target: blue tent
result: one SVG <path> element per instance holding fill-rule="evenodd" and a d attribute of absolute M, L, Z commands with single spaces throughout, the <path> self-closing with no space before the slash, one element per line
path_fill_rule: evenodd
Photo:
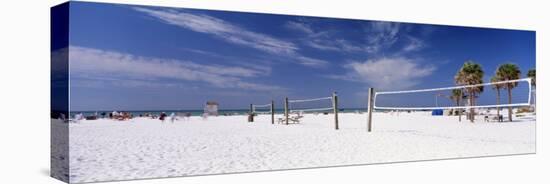
<path fill-rule="evenodd" d="M 436 109 L 432 111 L 432 116 L 442 116 L 443 114 L 443 110 L 441 109 Z"/>

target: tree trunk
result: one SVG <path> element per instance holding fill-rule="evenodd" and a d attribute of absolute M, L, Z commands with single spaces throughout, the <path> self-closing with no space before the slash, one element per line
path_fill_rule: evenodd
<path fill-rule="evenodd" d="M 499 88 L 496 89 L 497 91 L 497 118 L 501 117 L 500 116 L 500 107 L 498 107 L 499 104 L 500 106 L 500 90 Z"/>
<path fill-rule="evenodd" d="M 474 113 L 475 113 L 473 108 L 470 108 L 470 120 L 472 124 L 474 121 L 475 117 Z M 474 106 L 474 97 L 475 93 L 474 92 L 470 92 L 470 106 Z"/>
<path fill-rule="evenodd" d="M 462 110 L 459 108 L 458 109 L 457 112 L 458 110 L 459 122 L 461 122 L 461 116 L 462 112 L 461 114 Z M 460 98 L 462 97 L 457 97 L 456 102 L 456 106 L 459 107 L 460 106 Z"/>
<path fill-rule="evenodd" d="M 508 87 L 508 104 L 512 104 L 512 88 Z M 510 107 L 512 106 L 508 107 L 508 121 L 509 119 L 511 123 L 512 121 L 512 107 Z"/>

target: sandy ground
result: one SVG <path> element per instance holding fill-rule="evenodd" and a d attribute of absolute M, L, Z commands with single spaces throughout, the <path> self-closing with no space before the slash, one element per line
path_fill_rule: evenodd
<path fill-rule="evenodd" d="M 438 159 L 531 153 L 535 153 L 535 119 L 533 115 L 515 118 L 517 121 L 509 123 L 484 122 L 482 117 L 475 123 L 464 122 L 459 123 L 457 117 L 445 116 L 434 117 L 426 113 L 402 113 L 398 116 L 387 113 L 374 113 L 373 133 L 366 133 L 366 114 L 344 113 L 340 115 L 340 130 L 334 130 L 333 115 L 306 115 L 300 124 L 283 125 L 271 123 L 269 115 L 259 115 L 254 123 L 246 123 L 246 116 L 211 117 L 206 120 L 196 117 L 186 120 L 181 119 L 173 123 L 169 121 L 162 123 L 158 120 L 143 118 L 137 118 L 127 121 L 115 121 L 106 119 L 69 124 L 69 158 L 70 172 L 69 177 L 71 182 L 86 182 L 212 174 L 332 166 Z"/>

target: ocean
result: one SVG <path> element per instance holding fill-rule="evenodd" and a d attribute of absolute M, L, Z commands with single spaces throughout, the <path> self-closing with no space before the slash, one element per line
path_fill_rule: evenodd
<path fill-rule="evenodd" d="M 126 112 L 132 114 L 132 116 L 137 117 L 141 115 L 149 114 L 158 116 L 164 111 L 168 116 L 172 113 L 191 113 L 191 116 L 201 116 L 204 112 L 204 110 L 141 110 L 137 111 L 116 111 L 119 112 Z M 218 111 L 219 116 L 243 115 L 247 115 L 250 109 L 223 109 Z M 97 111 L 71 111 L 69 116 L 74 117 L 75 114 L 81 113 L 85 116 L 91 116 L 98 115 L 100 118 L 102 113 L 105 113 L 107 117 L 112 111 L 99 110 Z M 366 108 L 342 108 L 338 111 L 342 113 L 351 112 L 366 112 Z M 284 109 L 276 109 L 274 114 L 284 114 Z M 324 112 L 329 112 L 328 110 Z"/>

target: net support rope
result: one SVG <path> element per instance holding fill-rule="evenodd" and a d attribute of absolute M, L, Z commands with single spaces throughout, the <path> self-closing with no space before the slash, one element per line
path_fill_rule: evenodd
<path fill-rule="evenodd" d="M 532 92 L 531 78 L 525 78 L 521 79 L 511 80 L 495 82 L 470 85 L 466 85 L 449 87 L 437 88 L 425 89 L 413 90 L 393 91 L 389 91 L 375 92 L 374 97 L 374 109 L 387 110 L 420 110 L 451 109 L 460 109 L 481 108 L 485 108 L 508 107 L 527 106 L 531 105 L 531 98 Z M 427 92 L 447 90 L 471 88 L 490 85 L 512 83 L 518 82 L 522 82 L 525 81 L 528 83 L 528 88 L 529 92 L 528 95 L 528 99 L 526 103 L 503 104 L 497 105 L 481 105 L 467 106 L 469 105 L 461 106 L 439 107 L 381 107 L 376 105 L 377 101 L 376 99 L 378 95 L 395 94 L 414 93 Z"/>

